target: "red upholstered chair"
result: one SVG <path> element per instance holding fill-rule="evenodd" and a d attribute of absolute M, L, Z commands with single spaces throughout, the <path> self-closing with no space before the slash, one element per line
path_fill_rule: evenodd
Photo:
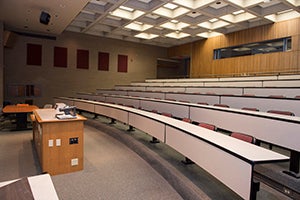
<path fill-rule="evenodd" d="M 259 109 L 251 107 L 243 107 L 242 110 L 256 111 L 259 111 Z"/>
<path fill-rule="evenodd" d="M 190 103 L 190 101 L 183 100 L 179 100 L 179 102 L 186 103 Z"/>
<path fill-rule="evenodd" d="M 270 98 L 287 98 L 283 95 L 269 95 Z"/>
<path fill-rule="evenodd" d="M 247 142 L 254 144 L 255 144 L 256 141 L 254 137 L 246 134 L 237 132 L 232 132 L 230 136 L 244 141 Z"/>
<path fill-rule="evenodd" d="M 199 102 L 196 104 L 205 105 L 210 105 L 208 103 L 204 102 Z"/>
<path fill-rule="evenodd" d="M 189 118 L 184 118 L 181 120 L 188 123 L 192 123 L 192 120 Z"/>
<path fill-rule="evenodd" d="M 170 113 L 162 112 L 161 114 L 168 117 L 172 117 L 172 114 Z"/>
<path fill-rule="evenodd" d="M 277 114 L 283 115 L 294 116 L 296 115 L 292 112 L 288 111 L 274 110 L 270 110 L 266 112 L 270 113 Z"/>
<path fill-rule="evenodd" d="M 229 108 L 229 106 L 225 104 L 214 104 L 214 106 L 222 107 Z"/>
<path fill-rule="evenodd" d="M 167 98 L 167 99 L 164 100 L 171 101 L 177 101 L 174 99 Z"/>
<path fill-rule="evenodd" d="M 198 124 L 200 126 L 207 129 L 215 131 L 216 130 L 216 126 L 211 124 L 206 123 L 202 123 L 202 122 Z"/>

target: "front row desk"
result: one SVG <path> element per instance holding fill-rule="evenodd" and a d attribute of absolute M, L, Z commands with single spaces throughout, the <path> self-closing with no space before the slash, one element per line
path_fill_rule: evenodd
<path fill-rule="evenodd" d="M 69 105 L 74 105 L 79 109 L 108 117 L 117 120 L 141 130 L 158 139 L 193 161 L 198 165 L 216 178 L 244 199 L 255 199 L 258 188 L 253 179 L 253 171 L 256 164 L 288 161 L 289 157 L 280 154 L 269 150 L 228 136 L 217 132 L 213 131 L 179 120 L 154 113 L 138 109 L 112 104 L 86 100 L 67 98 L 56 98 L 55 102 L 63 102 Z"/>
<path fill-rule="evenodd" d="M 33 112 L 32 120 L 33 118 L 33 139 L 37 152 L 42 170 L 43 172 L 47 172 L 51 175 L 73 172 L 78 171 L 83 169 L 83 144 L 84 140 L 83 133 L 85 117 L 78 115 L 73 119 L 57 119 L 56 117 L 57 111 L 54 109 L 36 109 Z"/>

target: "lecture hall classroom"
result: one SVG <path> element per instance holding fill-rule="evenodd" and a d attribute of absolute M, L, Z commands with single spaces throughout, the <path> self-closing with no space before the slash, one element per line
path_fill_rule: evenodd
<path fill-rule="evenodd" d="M 72 1 L 2 0 L 0 4 L 0 103 L 0 199 L 71 199 L 75 200 L 92 199 L 194 199 L 222 199 L 279 200 L 300 199 L 300 30 L 300 1 L 290 0 L 124 0 L 84 0 Z"/>

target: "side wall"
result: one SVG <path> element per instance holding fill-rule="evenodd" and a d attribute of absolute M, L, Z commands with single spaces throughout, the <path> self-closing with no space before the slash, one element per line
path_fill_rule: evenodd
<path fill-rule="evenodd" d="M 12 103 L 25 102 L 25 97 L 12 98 L 7 90 L 8 86 L 13 85 L 31 84 L 35 85 L 41 89 L 41 97 L 27 97 L 33 99 L 35 105 L 41 106 L 47 103 L 52 103 L 53 96 L 73 96 L 78 92 L 95 92 L 96 89 L 103 88 L 111 88 L 116 85 L 121 84 L 128 84 L 135 81 L 143 81 L 148 78 L 156 78 L 156 59 L 159 57 L 166 57 L 167 50 L 164 48 L 112 39 L 102 38 L 74 33 L 66 32 L 61 35 L 55 40 L 51 40 L 28 37 L 18 35 L 14 47 L 5 49 L 5 100 L 9 101 Z M 30 66 L 26 65 L 26 59 L 27 43 L 42 44 L 42 66 Z M 68 47 L 68 68 L 53 67 L 54 47 Z M 76 49 L 82 49 L 89 50 L 89 69 L 76 69 Z M 98 52 L 109 52 L 109 71 L 98 71 Z M 128 73 L 123 73 L 117 72 L 117 62 L 119 54 L 128 55 Z"/>
<path fill-rule="evenodd" d="M 267 73 L 272 73 L 292 71 L 300 71 L 299 55 L 300 56 L 299 50 L 300 30 L 300 18 L 276 23 L 253 28 L 228 34 L 207 39 L 199 40 L 188 45 L 184 45 L 170 48 L 168 51 L 168 57 L 179 56 L 180 53 L 189 54 L 191 58 L 191 67 L 190 76 L 195 78 L 198 77 L 205 77 L 229 75 L 238 75 L 236 76 L 251 74 L 256 74 L 264 72 Z M 250 56 L 246 56 L 216 60 L 213 60 L 213 50 L 215 49 L 243 44 L 279 38 L 288 36 L 292 36 L 292 50 L 288 52 L 284 52 L 265 54 L 261 54 Z"/>
<path fill-rule="evenodd" d="M 0 21 L 0 101 L 1 103 L 0 108 L 1 108 L 3 104 L 2 104 L 4 96 L 3 98 L 3 88 L 4 82 L 3 78 L 4 68 L 4 59 L 3 55 L 4 49 L 4 27 L 3 22 Z"/>

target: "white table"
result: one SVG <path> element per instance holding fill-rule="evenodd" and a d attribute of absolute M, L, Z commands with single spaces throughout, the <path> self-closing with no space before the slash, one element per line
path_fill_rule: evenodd
<path fill-rule="evenodd" d="M 55 189 L 50 176 L 49 174 L 41 174 L 43 175 L 39 175 L 30 177 L 27 178 L 33 195 L 34 199 L 41 200 L 56 200 L 60 199 L 58 197 Z M 20 179 L 16 179 L 16 180 L 7 181 L 3 182 L 0 182 L 0 187 L 6 186 L 19 180 Z"/>

